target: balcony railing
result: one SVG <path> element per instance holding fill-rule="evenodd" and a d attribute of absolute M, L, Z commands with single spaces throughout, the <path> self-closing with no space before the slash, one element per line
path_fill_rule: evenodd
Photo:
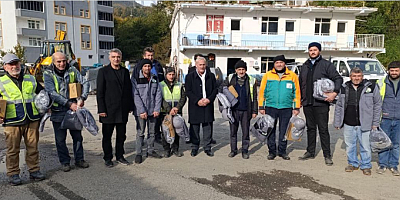
<path fill-rule="evenodd" d="M 181 44 L 179 45 L 186 47 L 216 47 L 227 48 L 231 47 L 240 48 L 265 49 L 272 50 L 306 50 L 310 42 L 321 42 L 323 50 L 360 50 L 369 49 L 380 50 L 384 49 L 384 34 L 365 34 L 343 35 L 330 36 L 300 35 L 291 35 L 290 37 L 283 35 L 271 35 L 255 34 L 243 33 L 234 37 L 229 34 L 206 34 L 190 33 L 188 34 L 182 35 Z"/>

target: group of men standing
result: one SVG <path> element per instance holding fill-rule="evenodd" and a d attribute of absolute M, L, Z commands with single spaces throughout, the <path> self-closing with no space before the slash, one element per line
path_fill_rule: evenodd
<path fill-rule="evenodd" d="M 233 157 L 238 154 L 237 135 L 240 124 L 242 131 L 242 159 L 248 159 L 250 140 L 249 132 L 250 120 L 256 117 L 258 113 L 267 114 L 275 119 L 275 126 L 279 120 L 277 148 L 275 127 L 268 139 L 269 154 L 266 159 L 273 160 L 277 155 L 285 160 L 291 160 L 286 151 L 287 143 L 284 137 L 290 118 L 298 115 L 302 106 L 306 118 L 307 134 L 307 152 L 298 159 L 305 160 L 315 158 L 317 127 L 320 135 L 325 164 L 329 166 L 333 164 L 328 127 L 330 105 L 336 101 L 334 125 L 337 129 L 344 127 L 344 138 L 349 165 L 345 169 L 348 173 L 360 168 L 366 176 L 371 174 L 371 150 L 369 142 L 370 131 L 379 127 L 389 136 L 394 147 L 379 153 L 379 164 L 378 173 L 384 173 L 387 168 L 396 176 L 400 175 L 398 169 L 399 159 L 400 115 L 396 111 L 400 109 L 400 101 L 397 97 L 400 77 L 400 62 L 396 61 L 389 64 L 389 75 L 376 83 L 363 79 L 363 71 L 356 67 L 351 70 L 350 81 L 343 84 L 343 80 L 332 63 L 321 57 L 321 44 L 314 42 L 308 45 L 309 58 L 301 68 L 299 77 L 287 68 L 285 56 L 281 55 L 274 57 L 274 68 L 264 75 L 260 84 L 252 77 L 247 74 L 247 63 L 241 60 L 235 64 L 235 73 L 228 76 L 218 87 L 215 76 L 206 65 L 206 59 L 198 55 L 195 61 L 195 68 L 185 77 L 185 85 L 177 81 L 175 68 L 164 68 L 154 59 L 154 50 L 145 47 L 143 58 L 134 69 L 131 78 L 129 71 L 121 66 L 122 52 L 117 49 L 111 49 L 109 56 L 110 64 L 99 70 L 97 80 L 97 104 L 99 117 L 102 124 L 102 146 L 104 154 L 103 158 L 107 167 L 113 167 L 112 133 L 116 130 L 115 158 L 118 163 L 125 165 L 131 164 L 124 158 L 124 143 L 126 139 L 126 128 L 129 112 L 134 114 L 136 122 L 136 152 L 135 163 L 143 163 L 143 156 L 158 158 L 162 157 L 154 149 L 155 134 L 161 132 L 160 125 L 166 115 L 181 115 L 187 96 L 190 130 L 191 156 L 195 157 L 199 154 L 200 139 L 200 130 L 202 126 L 204 151 L 209 157 L 214 156 L 211 147 L 213 141 L 214 101 L 218 92 L 225 87 L 231 87 L 236 91 L 238 103 L 231 109 L 234 122 L 230 122 L 230 144 L 231 150 L 228 156 Z M 44 88 L 36 81 L 35 77 L 25 74 L 21 69 L 20 60 L 15 54 L 7 54 L 3 58 L 6 75 L 0 77 L 0 96 L 7 101 L 7 110 L 4 118 L 0 118 L 0 123 L 4 126 L 7 148 L 6 163 L 9 182 L 13 185 L 21 184 L 19 164 L 20 143 L 23 136 L 26 147 L 26 162 L 29 168 L 30 178 L 36 180 L 42 180 L 46 177 L 39 171 L 38 132 L 40 115 L 33 102 L 35 94 L 45 89 L 52 100 L 51 115 L 59 160 L 63 171 L 67 172 L 71 170 L 69 153 L 66 143 L 67 129 L 61 128 L 61 124 L 68 110 L 75 111 L 83 106 L 89 91 L 89 83 L 75 67 L 69 65 L 67 58 L 63 53 L 57 52 L 52 55 L 52 64 L 44 73 Z M 88 169 L 89 165 L 84 159 L 82 132 L 75 130 L 69 130 L 72 137 L 75 166 Z M 319 100 L 313 97 L 314 82 L 322 78 L 327 78 L 334 82 L 334 92 L 325 93 L 327 99 Z M 172 144 L 167 143 L 164 135 L 159 133 L 164 150 L 163 157 L 175 155 L 180 157 L 184 154 L 179 151 L 179 135 Z M 83 85 L 82 94 L 79 98 L 69 98 L 69 83 L 79 83 Z M 361 162 L 357 156 L 357 139 L 360 144 Z M 147 141 L 145 142 L 145 131 L 147 126 Z M 146 152 L 141 151 L 146 144 Z M 256 92 L 259 85 L 260 91 Z"/>

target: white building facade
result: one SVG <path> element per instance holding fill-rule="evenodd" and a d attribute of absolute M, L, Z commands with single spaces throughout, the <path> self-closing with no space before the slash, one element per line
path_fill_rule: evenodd
<path fill-rule="evenodd" d="M 7 51 L 15 46 L 18 42 L 26 48 L 26 54 L 27 62 L 32 63 L 39 57 L 41 49 L 42 41 L 55 38 L 57 30 L 67 31 L 65 40 L 70 40 L 74 54 L 81 59 L 82 66 L 91 66 L 96 63 L 108 64 L 108 51 L 114 47 L 114 30 L 112 1 L 0 1 L 0 49 Z"/>
<path fill-rule="evenodd" d="M 283 53 L 290 62 L 303 62 L 308 58 L 307 47 L 310 42 L 320 42 L 322 46 L 322 54 L 324 58 L 335 57 L 365 57 L 385 52 L 384 45 L 384 35 L 374 34 L 355 34 L 356 16 L 369 14 L 376 11 L 376 8 L 339 8 L 309 7 L 302 5 L 298 6 L 274 5 L 264 5 L 238 4 L 232 5 L 184 3 L 176 5 L 171 24 L 171 59 L 176 55 L 178 62 L 178 67 L 186 74 L 190 63 L 192 63 L 194 54 L 199 53 L 205 56 L 215 54 L 215 66 L 220 68 L 224 76 L 234 72 L 234 64 L 242 58 L 248 65 L 248 74 L 259 75 L 264 73 L 273 67 L 272 58 Z"/>

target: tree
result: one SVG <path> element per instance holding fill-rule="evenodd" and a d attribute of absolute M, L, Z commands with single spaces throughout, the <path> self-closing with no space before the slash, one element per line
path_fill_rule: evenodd
<path fill-rule="evenodd" d="M 26 63 L 25 51 L 26 51 L 25 47 L 21 46 L 20 43 L 17 43 L 17 45 L 13 47 L 13 49 L 7 51 L 7 52 L 0 50 L 0 54 L 2 57 L 6 55 L 7 53 L 11 53 L 14 54 L 20 59 L 22 64 Z"/>

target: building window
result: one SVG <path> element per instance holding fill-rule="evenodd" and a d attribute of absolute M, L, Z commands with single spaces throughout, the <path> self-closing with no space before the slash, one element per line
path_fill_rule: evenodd
<path fill-rule="evenodd" d="M 23 9 L 27 10 L 43 12 L 44 10 L 44 2 L 42 1 L 16 1 L 16 8 L 19 9 Z"/>
<path fill-rule="evenodd" d="M 84 18 L 85 17 L 86 18 L 90 18 L 90 14 L 89 10 L 85 10 Z"/>
<path fill-rule="evenodd" d="M 241 31 L 240 30 L 240 20 L 231 20 L 231 30 Z"/>
<path fill-rule="evenodd" d="M 99 41 L 99 47 L 100 49 L 111 50 L 113 47 L 114 49 L 114 42 L 103 41 Z"/>
<path fill-rule="evenodd" d="M 346 26 L 346 22 L 338 22 L 338 27 L 337 32 L 340 33 L 345 33 Z"/>
<path fill-rule="evenodd" d="M 59 6 L 58 5 L 54 5 L 54 14 L 59 14 Z"/>
<path fill-rule="evenodd" d="M 57 33 L 57 30 L 66 31 L 67 31 L 67 24 L 64 22 L 55 22 L 55 29 Z"/>
<path fill-rule="evenodd" d="M 40 21 L 30 20 L 28 20 L 28 28 L 31 29 L 40 29 Z"/>
<path fill-rule="evenodd" d="M 93 55 L 88 55 L 88 58 L 91 59 L 93 58 Z"/>
<path fill-rule="evenodd" d="M 82 9 L 80 9 L 80 17 L 84 17 L 84 10 Z"/>
<path fill-rule="evenodd" d="M 99 6 L 100 5 L 112 7 L 112 1 L 98 1 Z"/>
<path fill-rule="evenodd" d="M 99 20 L 112 21 L 113 21 L 113 15 L 112 13 L 100 12 L 99 10 L 98 14 Z"/>
<path fill-rule="evenodd" d="M 294 21 L 286 21 L 286 32 L 293 32 L 294 30 Z"/>
<path fill-rule="evenodd" d="M 99 34 L 102 35 L 108 35 L 113 36 L 114 34 L 114 28 L 112 27 L 107 27 L 99 26 Z"/>
<path fill-rule="evenodd" d="M 278 17 L 262 17 L 262 28 L 261 33 L 264 34 L 273 35 L 277 35 L 278 29 Z"/>
<path fill-rule="evenodd" d="M 82 25 L 81 26 L 81 49 L 91 49 L 91 30 L 90 26 Z"/>
<path fill-rule="evenodd" d="M 104 59 L 104 55 L 100 55 L 100 59 Z"/>
<path fill-rule="evenodd" d="M 330 19 L 324 18 L 316 18 L 315 21 L 315 35 L 322 35 L 329 36 L 330 28 Z"/>
<path fill-rule="evenodd" d="M 41 45 L 41 43 L 42 39 L 40 38 L 33 37 L 29 37 L 29 46 L 31 46 L 40 47 Z"/>
<path fill-rule="evenodd" d="M 62 15 L 66 15 L 66 8 L 63 6 L 61 6 L 60 11 L 61 16 Z"/>
<path fill-rule="evenodd" d="M 223 33 L 223 29 L 224 15 L 207 15 L 206 27 L 207 33 Z"/>
<path fill-rule="evenodd" d="M 274 57 L 261 57 L 261 73 L 266 73 L 268 71 L 273 69 L 274 65 L 273 61 Z"/>

